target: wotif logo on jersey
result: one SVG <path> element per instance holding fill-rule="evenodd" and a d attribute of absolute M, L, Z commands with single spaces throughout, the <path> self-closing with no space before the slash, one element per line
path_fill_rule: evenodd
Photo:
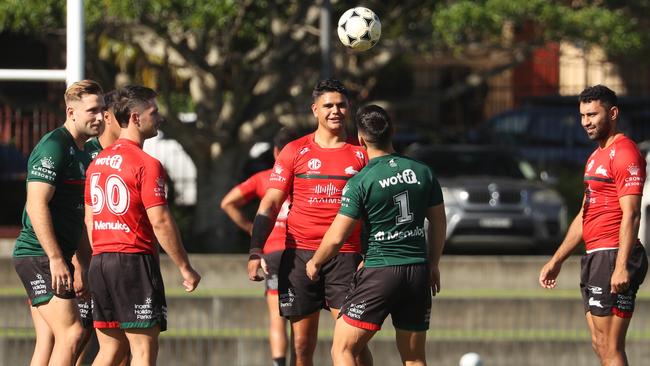
<path fill-rule="evenodd" d="M 378 181 L 382 189 L 387 187 L 399 184 L 419 184 L 416 175 L 414 171 L 410 169 L 406 169 L 400 173 L 398 173 L 394 176 L 382 179 Z"/>
<path fill-rule="evenodd" d="M 100 166 L 102 165 L 109 166 L 114 169 L 119 170 L 123 161 L 123 159 L 121 155 L 116 155 L 110 156 L 109 154 L 109 156 L 98 158 L 94 160 L 95 164 L 96 165 Z"/>

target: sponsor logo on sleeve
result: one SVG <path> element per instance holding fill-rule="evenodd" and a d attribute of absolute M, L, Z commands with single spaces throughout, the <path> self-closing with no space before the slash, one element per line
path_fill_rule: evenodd
<path fill-rule="evenodd" d="M 611 152 L 609 154 L 610 160 L 614 158 L 616 154 L 616 152 L 615 148 L 613 148 L 609 151 Z"/>
<path fill-rule="evenodd" d="M 30 175 L 42 178 L 53 181 L 56 179 L 57 173 L 54 169 L 55 169 L 54 163 L 51 157 L 43 157 L 37 164 L 33 165 L 31 170 Z"/>
<path fill-rule="evenodd" d="M 273 170 L 270 175 L 269 180 L 271 181 L 286 182 L 286 178 L 281 175 L 285 169 L 284 168 L 280 163 L 276 162 L 274 165 Z"/>
<path fill-rule="evenodd" d="M 349 166 L 345 168 L 344 173 L 350 175 L 354 175 L 358 173 L 358 172 L 353 166 Z"/>
<path fill-rule="evenodd" d="M 361 160 L 365 160 L 365 158 L 363 152 L 359 151 L 355 151 L 355 154 L 357 158 Z"/>
<path fill-rule="evenodd" d="M 643 177 L 639 176 L 640 168 L 635 164 L 633 163 L 628 166 L 627 170 L 630 175 L 624 179 L 625 185 L 625 187 L 627 187 L 642 186 L 644 181 Z"/>
<path fill-rule="evenodd" d="M 590 160 L 587 166 L 587 172 L 590 172 L 593 167 L 594 163 L 594 162 L 593 158 L 592 160 Z"/>
<path fill-rule="evenodd" d="M 160 176 L 156 179 L 156 186 L 154 189 L 154 195 L 157 197 L 164 197 L 166 196 L 165 185 L 165 181 L 164 177 Z"/>
<path fill-rule="evenodd" d="M 310 151 L 310 148 L 308 147 L 304 147 L 299 151 L 299 155 L 303 155 Z"/>

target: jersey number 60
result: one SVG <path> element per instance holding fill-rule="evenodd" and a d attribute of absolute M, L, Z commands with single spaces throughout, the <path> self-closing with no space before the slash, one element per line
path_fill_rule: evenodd
<path fill-rule="evenodd" d="M 128 210 L 130 199 L 130 193 L 125 183 L 120 176 L 112 174 L 106 179 L 103 190 L 99 183 L 100 173 L 95 173 L 91 175 L 90 190 L 92 201 L 93 214 L 97 214 L 100 213 L 106 205 L 111 213 L 118 215 L 123 215 Z"/>

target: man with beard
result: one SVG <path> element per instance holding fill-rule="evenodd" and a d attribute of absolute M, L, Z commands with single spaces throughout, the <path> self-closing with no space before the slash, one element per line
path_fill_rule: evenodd
<path fill-rule="evenodd" d="M 602 365 L 616 366 L 628 364 L 625 351 L 625 338 L 634 309 L 636 294 L 647 273 L 648 261 L 645 251 L 638 238 L 641 199 L 646 173 L 646 164 L 635 143 L 617 129 L 619 113 L 616 93 L 601 84 L 586 89 L 579 95 L 581 122 L 590 140 L 598 142 L 598 147 L 588 159 L 584 173 L 585 192 L 581 209 L 571 224 L 564 240 L 551 259 L 540 271 L 539 284 L 545 288 L 554 288 L 563 262 L 584 239 L 586 252 L 581 261 L 581 289 L 587 321 L 592 337 L 592 345 Z"/>

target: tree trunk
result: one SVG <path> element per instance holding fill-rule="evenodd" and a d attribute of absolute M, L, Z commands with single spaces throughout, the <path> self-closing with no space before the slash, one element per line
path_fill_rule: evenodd
<path fill-rule="evenodd" d="M 247 252 L 249 241 L 248 235 L 238 228 L 220 208 L 220 201 L 230 189 L 242 181 L 242 169 L 248 158 L 249 144 L 230 145 L 217 159 L 206 159 L 206 166 L 197 167 L 197 200 L 193 228 L 191 251 L 198 252 L 224 253 L 241 252 Z"/>

